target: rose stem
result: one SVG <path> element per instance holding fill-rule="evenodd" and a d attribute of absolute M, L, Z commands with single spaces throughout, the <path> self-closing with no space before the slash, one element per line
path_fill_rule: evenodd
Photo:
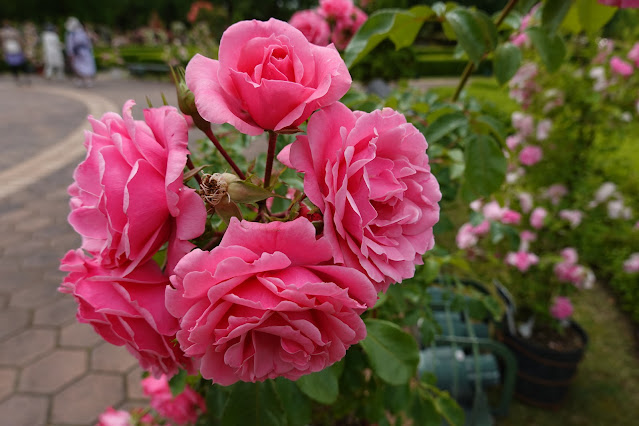
<path fill-rule="evenodd" d="M 186 164 L 190 171 L 195 169 L 195 167 L 189 155 L 187 155 L 187 162 Z M 195 174 L 194 177 L 198 183 L 199 186 L 201 186 L 202 182 L 199 172 Z"/>
<path fill-rule="evenodd" d="M 268 188 L 270 185 L 271 174 L 272 170 L 275 153 L 276 144 L 277 140 L 277 134 L 273 131 L 269 131 L 269 141 L 265 172 L 264 183 L 264 188 Z"/>
<path fill-rule="evenodd" d="M 456 102 L 461 92 L 475 68 L 475 64 L 471 61 L 469 61 L 464 70 L 460 81 L 452 98 L 452 102 Z M 518 0 L 510 0 L 508 4 L 506 5 L 497 19 L 495 23 L 496 28 L 497 26 L 498 28 L 516 4 Z"/>
<path fill-rule="evenodd" d="M 221 145 L 219 141 L 215 136 L 210 128 L 204 131 L 204 132 L 225 159 L 233 169 L 238 176 L 241 180 L 245 180 L 247 178 L 244 174 L 233 160 Z"/>

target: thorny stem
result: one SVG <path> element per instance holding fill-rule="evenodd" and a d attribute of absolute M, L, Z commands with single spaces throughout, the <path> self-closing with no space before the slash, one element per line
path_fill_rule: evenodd
<path fill-rule="evenodd" d="M 189 155 L 187 155 L 187 162 L 186 164 L 190 171 L 195 169 L 195 167 Z M 199 186 L 201 187 L 202 182 L 201 177 L 199 173 L 196 173 L 194 176 Z"/>
<path fill-rule="evenodd" d="M 452 99 L 453 103 L 457 101 L 461 92 L 466 84 L 469 78 L 475 69 L 475 65 L 473 61 L 469 61 L 464 70 Z M 514 7 L 519 0 L 510 0 L 508 4 L 504 8 L 499 16 L 495 22 L 495 26 L 498 28 L 503 22 L 510 12 Z"/>
<path fill-rule="evenodd" d="M 267 157 L 266 164 L 264 180 L 264 185 L 263 183 L 264 188 L 268 188 L 270 186 L 270 182 L 273 165 L 275 153 L 277 138 L 277 134 L 273 131 L 269 131 L 269 137 Z"/>
<path fill-rule="evenodd" d="M 224 158 L 230 165 L 241 180 L 245 180 L 247 178 L 244 174 L 233 160 L 221 145 L 219 141 L 213 133 L 210 128 L 204 131 L 204 132 Z"/>

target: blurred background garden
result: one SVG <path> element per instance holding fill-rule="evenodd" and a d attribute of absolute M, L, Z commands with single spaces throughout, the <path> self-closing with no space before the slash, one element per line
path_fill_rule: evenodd
<path fill-rule="evenodd" d="M 443 421 L 453 424 L 465 424 L 532 425 L 635 425 L 639 407 L 639 2 L 584 0 L 498 0 L 443 2 L 407 0 L 361 0 L 354 3 L 366 17 L 333 39 L 353 77 L 353 86 L 341 101 L 352 109 L 370 112 L 387 106 L 400 112 L 426 136 L 432 174 L 438 179 L 442 194 L 440 219 L 435 228 L 435 247 L 426 253 L 414 277 L 390 288 L 372 310 L 371 318 L 391 321 L 416 339 L 419 357 L 383 361 L 409 371 L 410 379 L 395 381 L 376 362 L 371 346 L 353 347 L 339 368 L 371 370 L 380 375 L 363 378 L 333 370 L 331 380 L 308 381 L 299 385 L 308 409 L 300 424 L 439 424 Z M 81 21 L 92 43 L 98 77 L 139 81 L 172 82 L 176 77 L 171 68 L 185 67 L 196 53 L 216 59 L 222 34 L 233 23 L 249 19 L 267 20 L 272 17 L 292 23 L 295 12 L 318 8 L 318 0 L 236 1 L 118 0 L 102 3 L 68 0 L 53 2 L 26 0 L 0 3 L 0 17 L 20 32 L 27 63 L 25 74 L 36 80 L 45 76 L 42 31 L 53 28 L 63 42 L 70 15 Z M 531 373 L 516 372 L 510 358 L 524 365 L 526 355 L 512 354 L 528 339 L 536 349 L 549 346 L 563 353 L 578 353 L 570 376 L 557 379 L 558 371 L 523 386 Z M 245 155 L 256 139 L 230 136 L 231 126 L 222 125 L 219 137 L 242 168 L 251 166 Z M 223 413 L 230 396 L 222 392 L 205 396 L 209 412 L 220 412 L 207 420 L 230 424 L 238 418 Z M 223 158 L 201 141 L 202 165 L 213 171 L 224 168 Z M 572 363 L 561 358 L 545 362 L 557 368 Z M 74 74 L 67 60 L 64 79 Z M 2 74 L 10 71 L 7 61 L 0 63 Z M 543 398 L 559 389 L 556 401 Z M 281 180 L 294 179 L 282 170 Z M 577 343 L 564 345 L 565 336 Z M 447 405 L 452 399 L 463 408 Z"/>

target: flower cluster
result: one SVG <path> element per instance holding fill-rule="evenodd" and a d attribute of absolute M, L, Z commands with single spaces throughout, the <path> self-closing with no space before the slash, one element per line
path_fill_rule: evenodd
<path fill-rule="evenodd" d="M 92 130 L 86 137 L 87 156 L 74 173 L 69 221 L 82 238 L 82 246 L 63 257 L 61 269 L 69 272 L 59 290 L 73 295 L 78 303 L 78 320 L 90 324 L 109 343 L 125 346 L 155 378 L 145 379 L 145 390 L 152 396 L 151 407 L 179 423 L 194 422 L 185 406 L 201 406 L 201 401 L 185 390 L 181 400 L 172 400 L 165 381 L 181 368 L 222 385 L 281 377 L 293 379 L 324 369 L 343 358 L 347 349 L 367 336 L 361 314 L 376 303 L 377 293 L 414 275 L 424 253 L 434 246 L 432 229 L 439 217 L 440 189 L 430 171 L 425 138 L 404 116 L 388 108 L 370 113 L 352 111 L 338 101 L 350 87 L 351 78 L 335 47 L 311 44 L 301 32 L 285 22 L 272 19 L 268 21 L 242 21 L 228 28 L 221 38 L 218 61 L 197 54 L 186 68 L 185 79 L 177 82 L 180 110 L 167 106 L 144 110 L 145 121 L 133 120 L 131 100 L 124 105 L 122 116 L 110 112 L 99 120 L 91 118 Z M 245 135 L 269 134 L 264 180 L 240 169 L 215 137 L 211 124 L 229 124 Z M 207 135 L 235 173 L 202 174 L 189 157 L 186 114 Z M 280 134 L 298 134 L 294 142 L 284 147 L 276 158 L 303 175 L 303 193 L 286 187 L 273 170 L 277 139 Z M 274 190 L 289 194 L 288 209 L 274 212 Z M 342 3 L 325 1 L 321 4 L 328 17 L 338 17 Z"/>
<path fill-rule="evenodd" d="M 294 27 L 300 30 L 310 42 L 317 45 L 325 46 L 332 42 L 337 49 L 344 50 L 352 37 L 367 19 L 366 13 L 354 5 L 352 0 L 320 0 L 318 9 L 302 10 L 295 13 L 288 22 Z"/>

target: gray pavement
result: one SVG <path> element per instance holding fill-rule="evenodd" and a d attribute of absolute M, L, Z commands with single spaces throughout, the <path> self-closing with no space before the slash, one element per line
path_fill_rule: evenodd
<path fill-rule="evenodd" d="M 120 113 L 124 101 L 131 98 L 138 102 L 133 115 L 141 119 L 147 95 L 155 105 L 162 105 L 160 92 L 175 106 L 174 89 L 169 83 L 126 79 L 101 74 L 92 89 L 76 89 L 70 81 L 52 82 L 34 78 L 31 86 L 17 87 L 8 76 L 0 76 L 0 131 L 2 147 L 0 158 L 0 182 L 5 190 L 0 197 L 0 425 L 12 426 L 69 425 L 94 425 L 99 414 L 109 406 L 125 409 L 147 405 L 139 383 L 141 371 L 135 359 L 123 348 L 107 344 L 89 326 L 75 321 L 76 304 L 71 296 L 58 293 L 57 288 L 65 274 L 58 270 L 59 260 L 68 250 L 79 247 L 80 239 L 67 223 L 68 203 L 67 187 L 72 181 L 72 171 L 85 153 L 76 147 L 81 141 L 82 130 L 89 128 L 86 115 L 111 105 Z M 50 154 L 45 165 L 31 160 L 46 152 Z"/>

